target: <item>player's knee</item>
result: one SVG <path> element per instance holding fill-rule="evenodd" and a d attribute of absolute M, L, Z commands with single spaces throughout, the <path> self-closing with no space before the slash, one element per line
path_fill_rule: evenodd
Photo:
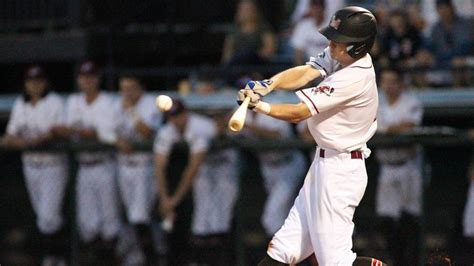
<path fill-rule="evenodd" d="M 288 264 L 282 263 L 275 260 L 270 257 L 271 256 L 266 255 L 264 259 L 263 259 L 259 262 L 258 266 L 279 266 L 290 265 Z"/>
<path fill-rule="evenodd" d="M 44 234 L 52 234 L 58 231 L 60 228 L 62 224 L 62 219 L 59 217 L 56 218 L 52 217 L 44 217 L 42 218 L 38 218 L 37 225 L 40 232 Z"/>

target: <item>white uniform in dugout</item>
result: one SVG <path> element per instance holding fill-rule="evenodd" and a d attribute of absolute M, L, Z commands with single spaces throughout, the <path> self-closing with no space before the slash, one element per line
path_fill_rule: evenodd
<path fill-rule="evenodd" d="M 22 156 L 23 168 L 27 189 L 33 209 L 37 217 L 37 225 L 41 234 L 52 234 L 57 232 L 61 227 L 63 223 L 63 218 L 61 212 L 64 194 L 68 178 L 67 165 L 67 159 L 65 153 L 53 152 L 24 152 Z M 20 97 L 15 101 L 7 127 L 7 133 L 16 136 L 20 136 L 26 139 L 33 139 L 49 132 L 52 127 L 60 125 L 64 123 L 64 104 L 62 99 L 55 93 L 49 92 L 46 96 L 40 99 L 34 107 L 30 102 L 25 101 L 24 97 Z"/>
<path fill-rule="evenodd" d="M 420 215 L 421 210 L 422 190 L 422 182 L 419 147 L 405 147 L 401 148 L 393 148 L 377 149 L 376 156 L 380 164 L 380 173 L 377 190 L 376 201 L 376 213 L 380 216 L 392 217 L 396 219 L 400 217 L 402 211 L 406 211 L 412 215 L 416 216 Z M 403 122 L 410 122 L 416 125 L 420 125 L 423 114 L 423 110 L 419 101 L 415 97 L 404 92 L 399 97 L 396 103 L 389 105 L 383 95 L 380 99 L 380 103 L 377 116 L 378 128 L 378 132 L 385 132 L 388 127 L 397 125 Z"/>
<path fill-rule="evenodd" d="M 269 150 L 259 153 L 258 156 L 267 195 L 261 220 L 264 229 L 267 235 L 271 236 L 279 230 L 283 224 L 294 201 L 295 193 L 300 184 L 305 172 L 306 166 L 304 155 L 296 149 L 290 150 Z M 278 132 L 280 140 L 281 139 L 294 137 L 290 124 L 287 122 L 280 120 L 261 114 L 252 112 L 248 114 L 247 124 L 252 124 L 257 127 Z"/>
<path fill-rule="evenodd" d="M 118 183 L 123 202 L 125 206 L 127 218 L 132 224 L 143 223 L 149 223 L 151 211 L 156 193 L 156 189 L 155 180 L 153 172 L 153 152 L 137 151 L 131 154 L 119 153 L 117 158 L 118 166 Z M 143 120 L 150 128 L 157 129 L 161 124 L 162 116 L 155 106 L 155 101 L 154 97 L 143 95 L 139 100 L 132 110 L 124 110 L 122 100 L 118 101 L 116 107 L 118 120 L 116 130 L 117 136 L 131 142 L 141 142 L 145 141 L 135 127 L 135 121 L 139 118 Z"/>
<path fill-rule="evenodd" d="M 230 229 L 233 215 L 234 207 L 238 193 L 238 172 L 237 165 L 238 153 L 235 148 L 224 148 L 226 149 L 214 150 L 207 154 L 201 167 L 193 182 L 193 195 L 194 205 L 192 225 L 192 233 L 195 235 L 204 235 L 228 233 Z"/>
<path fill-rule="evenodd" d="M 316 58 L 311 58 L 308 64 L 320 71 L 324 79 L 318 86 L 297 91 L 297 95 L 310 109 L 312 116 L 307 119 L 308 127 L 318 146 L 315 158 L 308 172 L 303 186 L 284 224 L 271 241 L 267 252 L 269 256 L 278 261 L 293 264 L 298 263 L 314 252 L 320 265 L 351 265 L 357 256 L 352 250 L 353 217 L 355 209 L 363 197 L 367 183 L 367 176 L 364 159 L 370 155 L 370 151 L 366 146 L 366 142 L 374 135 L 377 126 L 376 119 L 378 100 L 376 81 L 372 60 L 369 54 L 341 69 L 339 63 L 332 59 L 328 48 Z"/>
<path fill-rule="evenodd" d="M 112 152 L 94 151 L 92 152 L 81 152 L 77 154 L 79 165 L 76 188 L 78 221 L 80 236 L 83 241 L 89 242 L 98 237 L 108 241 L 116 237 L 121 227 L 121 220 L 118 207 L 117 186 L 115 178 L 116 170 Z M 91 129 L 95 129 L 99 141 L 107 143 L 113 143 L 116 141 L 115 128 L 115 120 L 113 108 L 114 101 L 112 97 L 100 91 L 98 96 L 92 103 L 88 104 L 83 93 L 74 94 L 69 97 L 67 105 L 67 122 L 68 126 L 76 128 Z"/>
<path fill-rule="evenodd" d="M 192 225 L 192 232 L 197 235 L 211 233 L 209 232 L 227 229 L 227 220 L 230 220 L 232 210 L 227 209 L 223 206 L 231 206 L 235 197 L 236 192 L 232 186 L 234 177 L 232 175 L 228 176 L 214 176 L 222 168 L 210 169 L 213 160 L 215 159 L 213 155 L 207 154 L 205 161 L 200 167 L 199 172 L 193 180 L 194 211 Z M 213 120 L 203 116 L 189 113 L 186 129 L 182 137 L 177 129 L 172 123 L 168 123 L 159 130 L 154 146 L 154 152 L 163 155 L 169 155 L 174 144 L 184 140 L 188 145 L 190 154 L 200 153 L 208 150 L 212 140 L 216 135 L 216 126 Z M 215 180 L 222 179 L 217 181 L 220 186 L 230 188 L 228 198 L 223 199 L 219 204 L 213 203 L 212 205 L 202 206 L 202 204 L 210 204 L 215 195 L 209 194 L 209 180 Z M 219 158 L 227 167 L 232 167 L 232 163 L 236 160 L 231 152 L 224 150 L 221 155 L 226 157 Z M 207 209 L 212 206 L 220 207 L 215 211 Z M 224 212 L 219 214 L 218 210 Z"/>
<path fill-rule="evenodd" d="M 470 183 L 467 196 L 467 200 L 466 205 L 464 210 L 463 225 L 463 232 L 465 237 L 474 238 L 474 153 L 471 158 L 471 161 L 468 174 L 470 179 Z"/>

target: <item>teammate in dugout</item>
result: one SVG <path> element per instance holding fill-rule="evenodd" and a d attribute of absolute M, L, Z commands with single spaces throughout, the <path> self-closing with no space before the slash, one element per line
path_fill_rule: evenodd
<path fill-rule="evenodd" d="M 162 115 L 155 107 L 155 101 L 154 97 L 145 95 L 143 86 L 141 81 L 138 77 L 125 75 L 120 77 L 119 84 L 120 98 L 115 107 L 116 114 L 118 119 L 116 128 L 117 140 L 116 145 L 119 151 L 117 155 L 118 169 L 118 180 L 119 190 L 125 209 L 127 220 L 134 228 L 138 235 L 140 247 L 144 251 L 148 261 L 153 261 L 155 256 L 154 253 L 153 242 L 151 238 L 151 213 L 156 193 L 156 187 L 153 172 L 153 154 L 150 152 L 133 150 L 132 144 L 151 142 L 157 129 L 161 125 Z"/>
<path fill-rule="evenodd" d="M 376 157 L 380 164 L 380 173 L 376 195 L 376 212 L 378 216 L 393 260 L 395 265 L 416 265 L 418 261 L 419 231 L 419 226 L 418 218 L 421 212 L 422 198 L 421 147 L 411 146 L 407 147 L 383 148 L 376 150 Z M 423 109 L 418 99 L 404 90 L 403 77 L 396 69 L 383 69 L 381 73 L 380 83 L 384 93 L 381 98 L 377 116 L 378 126 L 377 132 L 395 134 L 403 134 L 422 123 Z"/>
<path fill-rule="evenodd" d="M 375 74 L 371 58 L 368 53 L 373 45 L 377 31 L 375 18 L 371 12 L 359 7 L 346 7 L 336 12 L 328 26 L 320 32 L 330 40 L 329 47 L 316 57 L 312 57 L 306 65 L 292 68 L 275 75 L 269 80 L 249 82 L 246 87 L 238 92 L 238 101 L 243 101 L 246 96 L 250 98 L 249 108 L 276 118 L 292 122 L 300 122 L 307 119 L 308 126 L 318 146 L 315 158 L 308 172 L 303 186 L 284 224 L 269 243 L 266 257 L 258 265 L 283 265 L 299 263 L 314 253 L 320 266 L 347 265 L 383 265 L 380 261 L 366 257 L 359 257 L 352 251 L 353 215 L 364 194 L 367 183 L 365 159 L 371 154 L 365 143 L 375 134 L 377 126 L 376 118 L 378 103 L 378 97 Z M 261 98 L 275 89 L 295 90 L 301 102 L 296 104 L 268 104 Z M 315 86 L 311 82 L 322 76 L 324 81 Z"/>
<path fill-rule="evenodd" d="M 76 188 L 77 222 L 79 229 L 79 235 L 82 241 L 83 260 L 93 260 L 100 256 L 108 259 L 109 261 L 115 257 L 115 249 L 117 237 L 122 225 L 118 204 L 117 186 L 115 177 L 116 169 L 113 154 L 107 151 L 81 151 L 76 156 L 79 163 Z M 61 134 L 67 137 L 73 142 L 98 141 L 111 144 L 116 142 L 114 111 L 112 107 L 114 102 L 113 98 L 100 90 L 100 71 L 97 65 L 91 61 L 85 61 L 80 65 L 77 77 L 77 83 L 81 92 L 72 94 L 68 98 L 66 106 L 66 127 L 61 129 Z M 90 264 L 95 262 L 86 261 Z"/>
<path fill-rule="evenodd" d="M 67 159 L 65 153 L 50 151 L 26 151 L 22 154 L 23 170 L 27 189 L 33 209 L 36 215 L 36 223 L 41 236 L 42 258 L 42 265 L 59 265 L 64 264 L 64 251 L 59 241 L 60 233 L 63 224 L 62 205 L 67 182 Z M 15 101 L 7 127 L 6 134 L 0 141 L 2 145 L 21 149 L 33 146 L 44 144 L 56 139 L 55 132 L 55 127 L 64 123 L 64 104 L 60 96 L 50 91 L 47 77 L 43 68 L 37 65 L 29 67 L 25 74 L 24 84 L 25 92 Z"/>
<path fill-rule="evenodd" d="M 211 141 L 216 133 L 215 125 L 211 119 L 189 112 L 183 103 L 174 98 L 172 108 L 165 113 L 168 121 L 158 132 L 155 140 L 153 149 L 155 156 L 155 175 L 157 179 L 159 203 L 159 212 L 165 220 L 174 220 L 174 227 L 169 237 L 169 251 L 168 256 L 170 265 L 185 265 L 189 259 L 189 242 L 192 201 L 190 190 L 195 179 L 198 175 Z M 194 229 L 203 229 L 197 224 L 193 224 Z M 176 149 L 179 145 L 182 149 Z M 178 170 L 176 166 L 180 166 Z"/>

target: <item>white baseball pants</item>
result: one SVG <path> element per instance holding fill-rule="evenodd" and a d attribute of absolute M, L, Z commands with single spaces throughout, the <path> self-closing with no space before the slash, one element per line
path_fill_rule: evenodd
<path fill-rule="evenodd" d="M 77 206 L 77 215 L 80 237 L 85 242 L 89 242 L 93 240 L 97 237 L 101 236 L 103 240 L 110 240 L 116 237 L 121 227 L 121 221 L 118 207 L 117 186 L 115 178 L 115 164 L 111 161 L 110 160 L 92 165 L 86 165 L 80 164 L 78 172 L 78 181 L 76 186 Z"/>
<path fill-rule="evenodd" d="M 65 160 L 55 163 L 51 163 L 47 165 L 38 167 L 25 163 L 23 164 L 23 168 L 28 192 L 33 209 L 37 217 L 36 221 L 40 232 L 44 234 L 52 234 L 58 231 L 61 227 L 63 223 L 62 212 L 63 200 L 68 178 L 67 167 L 66 161 Z"/>
<path fill-rule="evenodd" d="M 350 153 L 340 153 L 336 151 L 325 149 L 325 158 L 320 158 L 319 147 L 315 158 L 308 172 L 303 186 L 283 226 L 275 235 L 269 245 L 267 253 L 272 258 L 283 263 L 292 264 L 299 263 L 314 252 L 320 266 L 329 266 L 340 265 L 351 266 L 357 255 L 352 251 L 352 235 L 354 227 L 353 218 L 354 212 L 364 194 L 367 183 L 367 176 L 364 158 L 352 159 Z"/>

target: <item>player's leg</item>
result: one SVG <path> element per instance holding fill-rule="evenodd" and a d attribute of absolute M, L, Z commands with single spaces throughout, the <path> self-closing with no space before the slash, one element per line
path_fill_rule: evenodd
<path fill-rule="evenodd" d="M 79 234 L 81 241 L 81 264 L 87 265 L 90 264 L 97 263 L 97 253 L 95 249 L 94 241 L 96 241 L 98 236 L 100 225 L 100 217 L 97 199 L 97 194 L 95 190 L 95 181 L 96 177 L 91 175 L 93 174 L 92 167 L 80 164 L 78 169 L 76 191 L 76 209 L 77 211 L 76 224 L 79 230 Z"/>
<path fill-rule="evenodd" d="M 300 262 L 310 256 L 314 251 L 312 246 L 308 228 L 306 212 L 308 208 L 306 201 L 308 200 L 310 196 L 305 188 L 307 186 L 311 186 L 312 173 L 314 172 L 315 163 L 313 163 L 306 177 L 305 183 L 302 188 L 282 227 L 280 229 L 273 237 L 268 246 L 267 253 L 267 257 L 262 260 L 261 265 L 273 265 L 268 263 L 277 262 L 291 264 L 295 264 Z"/>
<path fill-rule="evenodd" d="M 64 233 L 62 229 L 63 221 L 62 210 L 64 195 L 67 183 L 67 168 L 65 163 L 59 162 L 56 164 L 40 170 L 43 182 L 42 182 L 39 188 L 42 191 L 40 196 L 39 205 L 38 225 L 43 236 L 43 241 L 42 245 L 46 250 L 46 255 L 57 262 L 61 261 L 64 262 L 66 250 L 65 251 Z"/>
<path fill-rule="evenodd" d="M 376 233 L 381 235 L 374 236 L 382 241 L 377 242 L 384 245 L 393 261 L 400 259 L 400 245 L 399 224 L 398 222 L 401 215 L 402 205 L 403 200 L 401 190 L 400 175 L 395 166 L 381 164 L 376 193 L 375 209 L 377 216 L 377 228 Z"/>
<path fill-rule="evenodd" d="M 332 265 L 349 265 L 353 263 L 356 258 L 356 254 L 352 250 L 352 237 L 354 225 L 352 220 L 355 209 L 358 205 L 364 194 L 367 183 L 367 177 L 364 160 L 358 159 L 351 159 L 350 155 L 346 154 L 342 154 L 319 159 L 318 167 L 314 168 L 313 178 L 309 186 L 305 186 L 306 194 L 310 196 L 306 199 L 309 203 L 307 215 L 311 240 L 319 265 L 323 266 Z"/>
<path fill-rule="evenodd" d="M 420 224 L 419 217 L 421 213 L 422 205 L 422 186 L 421 165 L 416 161 L 408 161 L 405 165 L 401 166 L 399 171 L 401 175 L 400 177 L 402 181 L 401 192 L 403 199 L 403 213 L 399 222 L 400 226 L 399 234 L 400 236 L 401 258 L 401 263 L 405 265 L 413 265 L 417 264 L 419 260 L 420 232 Z"/>

